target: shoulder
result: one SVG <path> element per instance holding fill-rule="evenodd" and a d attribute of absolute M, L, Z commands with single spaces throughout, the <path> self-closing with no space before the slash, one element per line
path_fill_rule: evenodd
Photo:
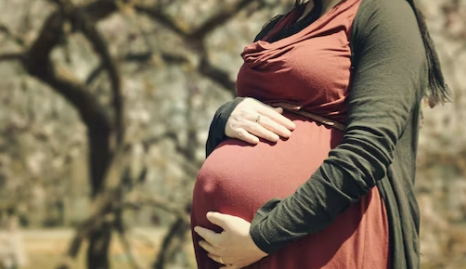
<path fill-rule="evenodd" d="M 397 18 L 402 20 L 410 17 L 415 19 L 414 12 L 409 0 L 360 0 L 361 2 L 357 15 L 360 19 L 377 19 L 375 20 L 384 19 L 397 19 Z"/>
<path fill-rule="evenodd" d="M 372 35 L 384 35 L 409 34 L 416 39 L 421 40 L 421 37 L 415 14 L 413 8 L 408 0 L 360 0 L 361 2 L 360 6 L 353 23 L 353 35 L 358 38 L 363 38 Z"/>
<path fill-rule="evenodd" d="M 359 0 L 362 1 L 353 23 L 353 29 L 351 39 L 351 45 L 353 53 L 353 59 L 356 63 L 368 50 L 377 51 L 377 53 L 372 53 L 372 57 L 378 57 L 388 53 L 391 58 L 407 57 L 419 64 L 423 65 L 426 59 L 424 44 L 415 13 L 413 8 L 408 0 Z"/>

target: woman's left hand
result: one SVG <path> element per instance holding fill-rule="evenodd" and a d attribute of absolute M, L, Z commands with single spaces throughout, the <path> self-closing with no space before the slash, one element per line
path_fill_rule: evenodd
<path fill-rule="evenodd" d="M 251 237 L 249 232 L 250 228 L 250 223 L 238 217 L 214 212 L 207 213 L 207 218 L 210 222 L 223 228 L 223 233 L 216 233 L 210 230 L 198 226 L 194 228 L 194 231 L 206 241 L 199 241 L 199 245 L 208 252 L 208 256 L 215 261 L 226 266 L 220 268 L 222 269 L 237 269 L 245 267 L 267 256 L 267 253 L 263 252 L 256 246 Z"/>

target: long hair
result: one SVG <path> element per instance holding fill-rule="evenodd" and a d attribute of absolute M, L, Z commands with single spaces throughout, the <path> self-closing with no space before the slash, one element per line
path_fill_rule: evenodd
<path fill-rule="evenodd" d="M 419 8 L 418 9 L 413 0 L 406 0 L 412 8 L 416 17 L 418 25 L 423 41 L 425 49 L 428 66 L 428 77 L 429 79 L 428 88 L 425 94 L 428 100 L 430 106 L 433 107 L 438 104 L 443 104 L 443 103 L 451 101 L 451 94 L 450 90 L 446 84 L 443 75 L 438 55 L 435 46 L 431 37 L 426 23 L 423 14 Z M 295 0 L 295 6 L 297 7 L 302 4 L 303 4 L 304 0 Z"/>

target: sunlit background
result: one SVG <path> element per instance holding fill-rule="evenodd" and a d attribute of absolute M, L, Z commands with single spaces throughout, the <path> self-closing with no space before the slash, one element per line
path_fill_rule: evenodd
<path fill-rule="evenodd" d="M 293 0 L 50 0 L 0 0 L 0 268 L 88 269 L 126 268 L 131 269 L 196 268 L 190 240 L 189 219 L 191 192 L 197 171 L 204 159 L 204 147 L 209 123 L 216 109 L 234 95 L 236 74 L 242 62 L 239 55 L 246 44 L 250 43 L 263 25 L 275 15 L 290 8 Z M 425 108 L 418 160 L 417 194 L 422 213 L 422 262 L 425 269 L 466 269 L 466 85 L 466 0 L 419 0 L 419 5 L 424 11 L 441 58 L 447 80 L 454 94 L 454 103 L 433 109 Z"/>

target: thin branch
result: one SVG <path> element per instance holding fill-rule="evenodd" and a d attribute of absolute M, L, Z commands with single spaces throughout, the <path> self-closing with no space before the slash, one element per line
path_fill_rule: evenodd
<path fill-rule="evenodd" d="M 177 218 L 168 231 L 165 236 L 156 259 L 152 268 L 155 269 L 162 269 L 166 268 L 166 265 L 177 251 L 184 240 L 186 236 L 184 236 L 189 229 L 189 222 L 187 223 L 181 219 Z"/>
<path fill-rule="evenodd" d="M 82 83 L 71 74 L 62 68 L 56 67 L 50 59 L 51 52 L 60 42 L 64 36 L 63 27 L 64 23 L 82 10 L 86 10 L 92 14 L 101 14 L 103 17 L 109 15 L 108 12 L 96 12 L 100 8 L 110 12 L 110 7 L 113 7 L 113 11 L 117 11 L 117 6 L 113 1 L 107 0 L 101 0 L 80 8 L 75 8 L 70 4 L 68 0 L 57 0 L 60 4 L 60 10 L 49 16 L 41 29 L 37 38 L 30 48 L 23 62 L 26 70 L 32 75 L 48 85 L 73 105 L 78 112 L 88 130 L 89 143 L 91 150 L 90 154 L 91 162 L 91 174 L 92 192 L 94 196 L 100 189 L 101 191 L 103 175 L 108 166 L 108 160 L 112 154 L 111 146 L 112 132 L 115 125 L 121 130 L 120 125 L 116 124 L 107 113 L 106 110 L 90 92 L 86 85 Z M 80 29 L 76 27 L 76 23 L 74 23 L 75 28 Z M 122 121 L 117 119 L 117 123 Z"/>
<path fill-rule="evenodd" d="M 166 15 L 160 10 L 156 8 L 152 8 L 144 6 L 145 5 L 136 4 L 133 6 L 136 11 L 142 14 L 144 14 L 161 24 L 176 34 L 186 39 L 189 35 L 189 33 L 176 24 L 173 20 Z"/>
<path fill-rule="evenodd" d="M 113 106 L 115 113 L 115 120 L 116 136 L 118 144 L 122 143 L 124 131 L 123 116 L 123 100 L 121 92 L 121 86 L 120 77 L 116 65 L 113 60 L 108 49 L 108 47 L 105 41 L 101 35 L 97 30 L 95 26 L 95 22 L 90 19 L 91 17 L 85 13 L 86 8 L 76 8 L 70 0 L 53 0 L 59 4 L 61 14 L 71 21 L 74 30 L 80 30 L 91 44 L 94 50 L 100 57 L 102 61 L 102 64 L 108 72 L 112 87 L 113 99 Z M 99 1 L 102 3 L 106 3 L 108 1 Z M 92 9 L 86 9 L 90 12 Z"/>
<path fill-rule="evenodd" d="M 206 78 L 211 80 L 216 83 L 228 90 L 228 91 L 234 95 L 236 94 L 236 82 L 230 78 L 229 73 L 221 68 L 210 63 L 208 59 L 204 57 L 200 62 L 199 66 L 197 67 L 200 74 Z M 161 57 L 164 62 L 168 64 L 183 64 L 190 63 L 188 59 L 181 55 L 169 53 L 161 53 Z M 153 53 L 140 53 L 136 54 L 127 54 L 121 61 L 134 62 L 145 62 L 149 61 L 153 57 Z M 91 85 L 100 75 L 104 70 L 103 65 L 99 63 L 90 73 L 86 81 L 86 85 Z"/>
<path fill-rule="evenodd" d="M 189 204 L 183 207 L 160 198 L 146 196 L 138 194 L 132 195 L 130 194 L 126 197 L 133 197 L 137 196 L 136 199 L 115 205 L 112 205 L 114 201 L 120 200 L 115 196 L 119 194 L 118 188 L 111 187 L 106 189 L 94 203 L 92 212 L 88 218 L 78 226 L 76 233 L 70 245 L 66 256 L 62 260 L 56 269 L 66 269 L 70 267 L 72 260 L 76 258 L 83 240 L 91 233 L 106 223 L 114 221 L 114 213 L 125 208 L 139 208 L 144 205 L 157 207 L 168 212 L 173 214 L 184 223 L 188 224 L 190 220 L 189 217 Z M 112 172 L 107 175 L 109 178 L 104 182 L 114 182 L 108 185 L 114 186 L 119 181 L 114 177 L 119 173 L 114 169 L 118 169 L 122 167 L 121 161 L 114 161 L 112 167 Z M 118 154 L 122 157 L 123 154 Z"/>
<path fill-rule="evenodd" d="M 18 45 L 22 47 L 25 46 L 25 42 L 23 37 L 13 34 L 7 26 L 3 24 L 0 24 L 0 32 L 4 33 L 4 34 L 12 40 Z"/>
<path fill-rule="evenodd" d="M 140 194 L 134 194 L 131 202 L 125 202 L 125 207 L 138 208 L 143 205 L 156 207 L 161 209 L 174 215 L 182 220 L 186 223 L 190 222 L 188 209 L 186 205 L 180 206 L 179 204 L 170 202 L 161 198 L 150 196 L 145 195 L 138 193 Z"/>
<path fill-rule="evenodd" d="M 67 269 L 72 267 L 73 260 L 77 258 L 82 243 L 86 237 L 101 226 L 105 224 L 113 221 L 112 214 L 102 214 L 93 216 L 82 223 L 81 223 L 77 229 L 74 237 L 69 245 L 67 253 L 62 259 L 59 263 L 56 268 L 59 269 Z"/>
<path fill-rule="evenodd" d="M 24 57 L 24 54 L 22 53 L 7 53 L 3 54 L 0 54 L 0 62 L 13 61 L 22 61 Z"/>
<path fill-rule="evenodd" d="M 75 20 L 75 22 L 84 35 L 92 45 L 94 50 L 100 57 L 104 68 L 108 73 L 112 87 L 113 99 L 113 107 L 115 114 L 115 121 L 116 135 L 118 144 L 122 143 L 124 135 L 123 99 L 121 89 L 121 79 L 115 62 L 111 56 L 106 42 L 95 26 L 86 14 L 82 10 L 78 9 L 71 15 Z M 71 5 L 69 1 L 66 2 Z"/>
<path fill-rule="evenodd" d="M 32 74 L 40 80 L 51 86 L 51 88 L 60 94 L 76 108 L 81 118 L 88 128 L 95 130 L 98 129 L 107 132 L 111 129 L 111 119 L 106 115 L 104 107 L 100 104 L 90 92 L 85 85 L 82 85 L 71 73 L 64 69 L 60 68 L 56 68 L 48 62 L 44 62 L 43 70 L 40 71 L 36 70 L 31 70 Z"/>
<path fill-rule="evenodd" d="M 230 79 L 230 77 L 227 71 L 223 70 L 222 69 L 211 64 L 207 57 L 204 57 L 201 61 L 199 67 L 198 65 L 198 70 L 201 74 L 217 83 L 222 86 L 235 96 L 236 93 L 236 82 Z"/>
<path fill-rule="evenodd" d="M 218 84 L 226 89 L 234 95 L 236 94 L 236 82 L 230 78 L 229 73 L 219 67 L 212 64 L 205 55 L 201 60 L 197 68 L 199 73 L 206 78 L 209 79 Z M 188 59 L 181 55 L 165 53 L 161 53 L 161 57 L 164 62 L 170 64 L 184 64 L 189 62 Z M 125 60 L 131 62 L 142 62 L 149 61 L 153 57 L 153 53 L 142 53 L 140 54 L 130 54 L 126 55 Z M 97 67 L 89 77 L 88 81 L 92 81 L 95 77 L 94 71 L 98 71 Z"/>
<path fill-rule="evenodd" d="M 137 11 L 148 16 L 155 21 L 161 24 L 185 40 L 193 50 L 200 54 L 201 58 L 200 64 L 198 68 L 199 73 L 217 83 L 229 91 L 234 95 L 236 91 L 236 83 L 230 79 L 228 72 L 218 67 L 212 65 L 208 59 L 204 43 L 205 36 L 228 21 L 239 12 L 255 1 L 252 0 L 241 0 L 241 1 L 220 11 L 209 19 L 197 29 L 191 32 L 184 31 L 172 21 L 169 17 L 159 10 L 155 8 L 151 8 L 136 4 L 133 8 Z"/>
<path fill-rule="evenodd" d="M 86 220 L 84 221 L 77 227 L 75 235 L 71 242 L 66 255 L 56 269 L 66 269 L 70 267 L 70 263 L 77 257 L 81 244 L 85 238 L 105 224 L 114 221 L 114 213 L 123 208 L 125 204 L 119 202 L 122 194 L 120 189 L 120 185 L 122 170 L 126 165 L 129 157 L 127 153 L 128 147 L 120 146 L 116 151 L 105 176 L 103 189 L 94 200 L 91 208 L 91 212 Z"/>
<path fill-rule="evenodd" d="M 196 39 L 202 39 L 219 27 L 230 21 L 230 19 L 237 15 L 238 13 L 257 0 L 241 0 L 234 4 L 226 7 L 221 10 L 203 23 L 200 27 L 189 34 L 189 38 Z"/>
<path fill-rule="evenodd" d="M 105 19 L 111 15 L 115 12 L 119 10 L 119 4 L 126 4 L 132 2 L 132 0 L 118 0 L 120 1 L 112 0 L 99 0 L 90 3 L 85 6 L 79 7 L 81 11 L 85 14 L 89 20 L 89 23 L 94 24 L 100 21 Z"/>
<path fill-rule="evenodd" d="M 136 258 L 132 250 L 132 247 L 130 242 L 125 233 L 117 229 L 119 237 L 119 238 L 127 256 L 132 267 L 132 268 L 137 269 L 142 269 L 143 267 L 139 265 L 139 263 Z"/>
<path fill-rule="evenodd" d="M 85 83 L 89 86 L 93 84 L 93 83 L 100 75 L 105 69 L 104 65 L 101 63 L 99 63 L 90 73 L 87 78 Z"/>
<path fill-rule="evenodd" d="M 156 137 L 154 137 L 144 140 L 141 142 L 146 152 L 150 149 L 150 146 L 158 143 L 164 139 L 169 139 L 173 141 L 175 145 L 177 152 L 183 154 L 183 148 L 180 144 L 177 137 L 176 132 L 170 131 L 166 131 L 166 132 Z M 182 170 L 186 172 L 188 177 L 195 177 L 197 174 L 202 163 L 191 159 L 181 158 L 180 159 L 176 159 L 177 163 L 181 165 Z"/>
<path fill-rule="evenodd" d="M 143 268 L 139 263 L 136 258 L 133 251 L 131 243 L 127 236 L 127 230 L 125 226 L 121 217 L 121 209 L 118 214 L 118 218 L 115 225 L 122 245 L 125 252 L 133 269 L 141 269 Z"/>
<path fill-rule="evenodd" d="M 154 57 L 154 53 L 150 52 L 145 52 L 141 53 L 129 53 L 119 59 L 117 59 L 117 63 L 127 62 L 131 62 L 142 63 L 148 62 Z M 189 63 L 189 59 L 181 55 L 177 55 L 179 54 L 161 52 L 160 55 L 161 59 L 167 64 L 184 64 Z M 104 70 L 104 64 L 100 63 L 90 72 L 86 80 L 86 85 L 91 85 L 101 74 Z"/>
<path fill-rule="evenodd" d="M 241 0 L 234 4 L 225 7 L 214 15 L 208 19 L 198 28 L 188 32 L 189 31 L 184 30 L 174 22 L 175 21 L 161 11 L 163 10 L 156 8 L 158 7 L 153 8 L 138 4 L 133 5 L 136 11 L 146 15 L 164 26 L 171 31 L 185 39 L 198 40 L 204 39 L 210 33 L 227 22 L 233 17 L 248 6 L 257 0 Z"/>
<path fill-rule="evenodd" d="M 42 27 L 36 40 L 32 44 L 23 61 L 23 64 L 28 73 L 51 87 L 55 91 L 60 94 L 75 107 L 88 129 L 89 137 L 91 138 L 90 145 L 92 149 L 91 153 L 93 190 L 95 194 L 101 191 L 94 201 L 92 215 L 77 228 L 76 234 L 71 243 L 64 261 L 58 268 L 68 268 L 71 262 L 76 258 L 83 240 L 92 232 L 113 221 L 111 211 L 114 206 L 114 201 L 119 201 L 118 180 L 113 178 L 120 174 L 119 169 L 124 166 L 122 162 L 122 157 L 118 155 L 119 149 L 109 164 L 106 162 L 110 159 L 109 140 L 113 124 L 104 108 L 90 93 L 89 89 L 71 74 L 62 68 L 56 67 L 50 59 L 51 52 L 60 42 L 63 37 L 63 24 L 72 16 L 81 12 L 89 12 L 89 18 L 94 22 L 107 16 L 118 9 L 114 0 L 101 0 L 80 8 L 76 9 L 66 0 L 60 0 L 61 9 L 48 17 Z M 92 36 L 88 31 L 88 36 Z"/>

